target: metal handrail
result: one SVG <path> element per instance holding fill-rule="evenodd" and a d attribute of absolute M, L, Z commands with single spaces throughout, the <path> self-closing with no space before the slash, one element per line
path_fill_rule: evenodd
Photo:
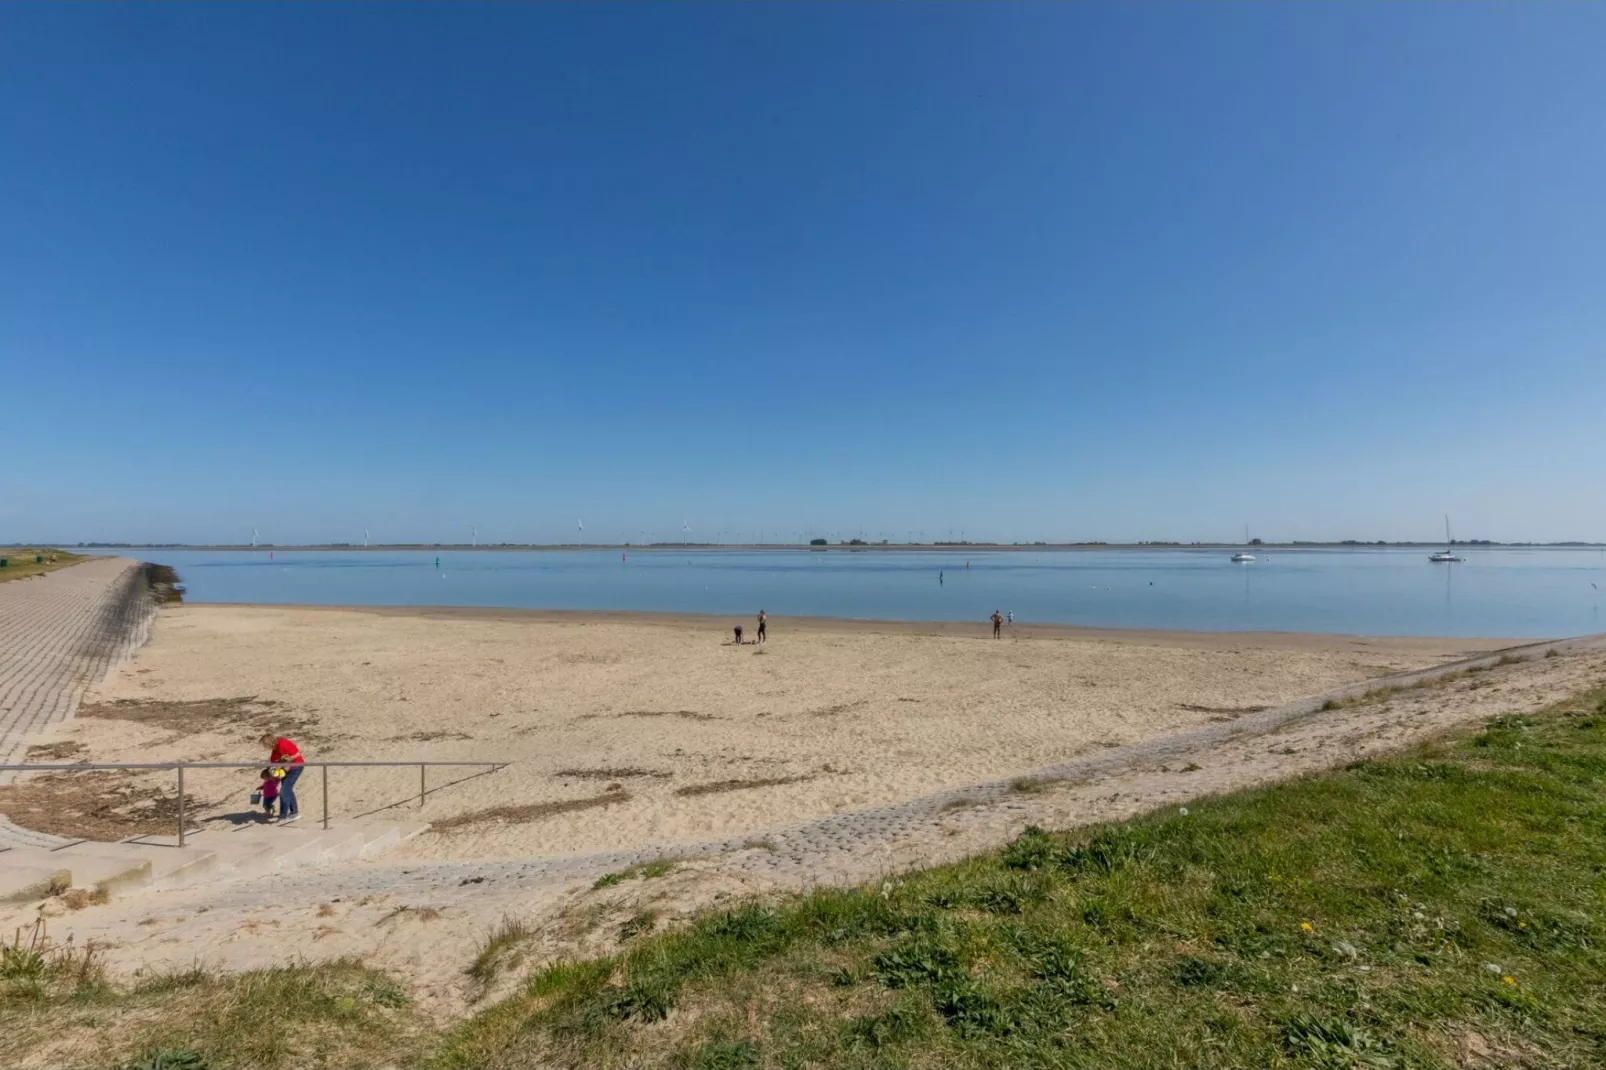
<path fill-rule="evenodd" d="M 332 767 L 419 767 L 419 807 L 423 807 L 427 793 L 426 769 L 431 766 L 476 767 L 484 769 L 483 775 L 508 767 L 512 762 L 472 761 L 390 761 L 220 762 L 133 762 L 111 763 L 36 763 L 0 764 L 0 772 L 155 770 L 177 770 L 178 823 L 177 846 L 183 848 L 186 842 L 186 827 L 184 775 L 186 769 L 207 769 L 289 767 L 322 767 L 321 782 L 322 808 L 321 824 L 324 830 L 329 829 L 328 769 Z M 443 788 L 470 778 L 466 777 L 440 786 Z"/>

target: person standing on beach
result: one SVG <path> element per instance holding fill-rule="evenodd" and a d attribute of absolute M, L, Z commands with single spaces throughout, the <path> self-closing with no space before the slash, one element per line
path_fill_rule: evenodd
<path fill-rule="evenodd" d="M 996 608 L 991 617 L 993 638 L 997 639 L 1001 638 L 1001 629 L 1003 622 L 1003 617 Z"/>
<path fill-rule="evenodd" d="M 294 786 L 303 771 L 304 757 L 298 746 L 289 739 L 268 733 L 261 736 L 259 741 L 262 745 L 270 747 L 269 767 L 290 763 L 285 770 L 285 775 L 280 785 L 279 798 L 279 823 L 287 823 L 300 817 Z"/>
<path fill-rule="evenodd" d="M 757 616 L 758 624 L 756 641 L 761 644 L 766 642 L 767 614 L 762 608 Z"/>
<path fill-rule="evenodd" d="M 734 637 L 735 645 L 743 645 L 743 627 L 739 624 L 734 626 Z"/>

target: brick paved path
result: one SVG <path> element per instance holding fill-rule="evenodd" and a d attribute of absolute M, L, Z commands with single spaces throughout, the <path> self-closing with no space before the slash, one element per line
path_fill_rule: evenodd
<path fill-rule="evenodd" d="M 116 558 L 93 560 L 35 578 L 0 583 L 0 764 L 23 762 L 29 744 L 46 727 L 73 717 L 85 689 L 100 680 L 112 666 L 130 656 L 148 637 L 155 610 L 136 561 Z M 17 828 L 0 817 L 0 847 L 56 841 Z M 0 785 L 8 782 L 15 774 L 0 772 Z"/>

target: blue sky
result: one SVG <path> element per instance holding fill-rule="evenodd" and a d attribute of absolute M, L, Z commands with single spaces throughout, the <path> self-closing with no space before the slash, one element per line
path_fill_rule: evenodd
<path fill-rule="evenodd" d="M 271 540 L 417 540 L 569 538 L 579 517 L 591 532 L 833 531 L 1011 539 L 1232 539 L 1247 521 L 1263 538 L 1435 538 L 1448 512 L 1462 538 L 1606 538 L 1606 63 L 1606 8 L 1598 5 L 192 5 L 0 6 L 0 541 L 36 539 Z"/>

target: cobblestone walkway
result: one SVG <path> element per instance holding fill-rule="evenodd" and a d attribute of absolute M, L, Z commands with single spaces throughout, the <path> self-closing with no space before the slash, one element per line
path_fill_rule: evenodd
<path fill-rule="evenodd" d="M 136 562 L 116 558 L 93 560 L 35 578 L 0 583 L 0 764 L 22 763 L 30 742 L 46 727 L 72 718 L 87 687 L 99 681 L 112 666 L 130 656 L 148 637 L 155 611 Z M 55 844 L 61 841 L 22 830 L 0 816 L 0 847 Z M 8 783 L 15 774 L 0 772 L 0 784 Z"/>

